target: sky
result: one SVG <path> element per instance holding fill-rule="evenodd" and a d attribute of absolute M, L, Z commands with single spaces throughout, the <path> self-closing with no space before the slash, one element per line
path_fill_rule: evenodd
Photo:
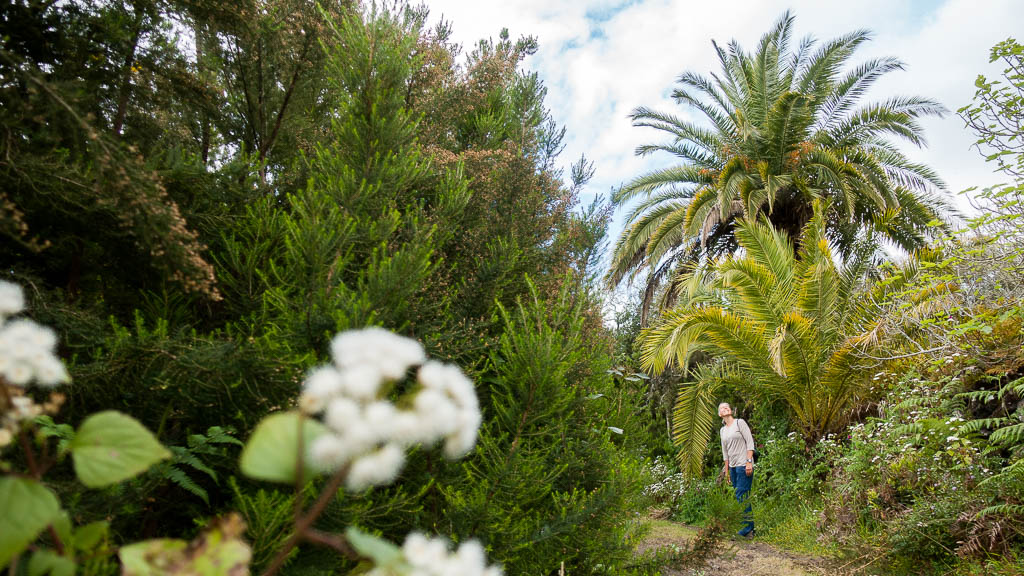
<path fill-rule="evenodd" d="M 548 89 L 546 102 L 555 120 L 566 127 L 566 148 L 559 161 L 567 175 L 569 165 L 583 154 L 594 163 L 596 174 L 580 197 L 585 206 L 598 194 L 607 194 L 637 175 L 674 163 L 668 154 L 639 158 L 632 153 L 639 144 L 665 141 L 656 130 L 633 127 L 627 115 L 639 105 L 688 116 L 688 112 L 668 98 L 677 76 L 684 71 L 718 72 L 718 66 L 711 39 L 723 44 L 734 39 L 751 52 L 759 39 L 787 8 L 795 14 L 795 39 L 809 35 L 824 41 L 858 29 L 871 29 L 873 40 L 856 51 L 854 64 L 875 56 L 896 56 L 907 68 L 884 76 L 861 101 L 879 101 L 895 95 L 925 96 L 938 100 L 951 112 L 946 117 L 923 120 L 927 148 L 906 147 L 909 157 L 932 166 L 947 183 L 954 202 L 964 210 L 970 209 L 959 192 L 971 186 L 984 187 L 1002 181 L 971 146 L 974 140 L 954 111 L 971 102 L 977 75 L 997 76 L 1002 68 L 987 61 L 991 46 L 1011 36 L 1023 41 L 1024 2 L 1017 0 L 761 0 L 724 0 L 696 2 L 691 0 L 427 0 L 432 22 L 442 18 L 453 23 L 454 39 L 468 51 L 482 38 L 495 38 L 506 27 L 513 39 L 530 34 L 539 40 L 539 52 L 527 59 L 525 68 L 538 72 Z M 624 227 L 625 214 L 620 209 L 613 221 L 609 235 L 614 239 Z"/>

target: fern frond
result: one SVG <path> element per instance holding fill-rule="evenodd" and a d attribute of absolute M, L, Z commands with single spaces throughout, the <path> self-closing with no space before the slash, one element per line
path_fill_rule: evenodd
<path fill-rule="evenodd" d="M 1008 418 L 998 417 L 996 418 L 989 418 L 970 420 L 962 424 L 959 429 L 962 433 L 969 434 L 976 433 L 985 429 L 994 430 L 1006 424 Z"/>
<path fill-rule="evenodd" d="M 1018 445 L 1024 442 L 1024 422 L 1013 425 L 1000 428 L 992 433 L 989 438 L 990 442 L 995 444 L 1012 445 Z"/>
<path fill-rule="evenodd" d="M 923 433 L 927 427 L 921 422 L 915 422 L 898 426 L 893 428 L 893 434 L 898 436 L 901 435 L 915 435 Z"/>
<path fill-rule="evenodd" d="M 209 499 L 208 492 L 198 484 L 182 470 L 172 465 L 168 467 L 164 473 L 165 478 L 166 478 L 183 489 L 201 499 L 205 503 L 209 506 Z"/>
<path fill-rule="evenodd" d="M 1020 518 L 1024 513 L 1024 505 L 1018 504 L 1011 504 L 1006 503 L 987 507 L 978 512 L 976 518 L 981 519 L 991 515 L 1011 516 L 1015 518 Z"/>
<path fill-rule="evenodd" d="M 227 427 L 215 426 L 208 429 L 205 436 L 206 436 L 208 442 L 218 444 L 232 444 L 240 447 L 244 447 L 244 443 L 233 435 L 237 432 L 233 429 L 235 428 Z"/>

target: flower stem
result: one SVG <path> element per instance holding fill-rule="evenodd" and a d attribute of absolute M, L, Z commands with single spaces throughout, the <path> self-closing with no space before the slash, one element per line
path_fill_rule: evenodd
<path fill-rule="evenodd" d="M 262 576 L 272 576 L 278 572 L 294 548 L 303 541 L 308 541 L 331 546 L 353 559 L 358 558 L 358 554 L 351 550 L 344 541 L 343 537 L 339 535 L 337 541 L 332 539 L 328 542 L 324 534 L 312 529 L 313 524 L 323 512 L 334 497 L 347 475 L 349 467 L 345 466 L 331 476 L 318 498 L 305 514 L 296 517 L 294 534 L 289 538 L 275 556 L 270 566 L 263 572 Z"/>

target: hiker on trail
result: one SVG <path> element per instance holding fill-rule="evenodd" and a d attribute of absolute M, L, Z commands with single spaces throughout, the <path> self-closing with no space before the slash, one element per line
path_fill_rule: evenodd
<path fill-rule="evenodd" d="M 742 419 L 734 418 L 729 404 L 722 402 L 718 408 L 718 412 L 723 421 L 723 425 L 720 431 L 720 436 L 724 463 L 722 473 L 722 477 L 727 474 L 734 489 L 737 501 L 741 503 L 747 500 L 752 483 L 753 473 L 754 442 L 748 424 Z M 754 526 L 751 507 L 748 501 L 745 509 L 743 518 L 744 522 L 738 535 L 742 537 L 754 537 Z"/>

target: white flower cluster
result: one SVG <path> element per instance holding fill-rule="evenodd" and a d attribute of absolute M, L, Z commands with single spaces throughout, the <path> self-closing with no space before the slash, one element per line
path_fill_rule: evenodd
<path fill-rule="evenodd" d="M 16 388 L 7 390 L 9 401 L 4 412 L 0 414 L 0 450 L 9 445 L 20 431 L 24 422 L 32 420 L 41 415 L 55 415 L 60 409 L 65 400 L 65 396 L 60 393 L 51 393 L 49 399 L 42 404 L 38 404 L 30 397 L 25 395 L 22 390 Z"/>
<path fill-rule="evenodd" d="M 652 464 L 648 472 L 654 482 L 643 489 L 643 495 L 651 497 L 657 504 L 672 504 L 680 498 L 684 496 L 691 487 L 690 483 L 682 473 L 676 472 L 658 456 Z"/>
<path fill-rule="evenodd" d="M 481 419 L 479 407 L 473 384 L 458 367 L 428 360 L 421 345 L 417 342 L 380 328 L 343 332 L 334 338 L 331 345 L 333 364 L 317 368 L 308 375 L 298 404 L 308 414 L 323 414 L 323 421 L 333 433 L 318 437 L 310 447 L 310 462 L 328 472 L 349 465 L 347 484 L 352 491 L 392 482 L 405 463 L 405 448 L 418 444 L 430 446 L 444 439 L 444 453 L 450 458 L 462 457 L 473 448 Z M 406 410 L 380 398 L 383 384 L 403 378 L 412 366 L 419 366 L 416 375 L 419 386 L 412 394 Z"/>
<path fill-rule="evenodd" d="M 62 362 L 55 354 L 57 339 L 53 331 L 30 320 L 22 319 L 10 320 L 10 317 L 24 310 L 24 298 L 21 287 L 5 281 L 0 281 L 0 374 L 10 385 L 23 386 L 33 382 L 44 387 L 52 387 L 69 381 L 69 376 Z"/>
<path fill-rule="evenodd" d="M 403 560 L 408 564 L 407 569 L 400 572 L 391 567 L 387 568 L 379 567 L 369 572 L 367 576 L 383 576 L 400 573 L 410 576 L 502 576 L 504 570 L 499 566 L 487 566 L 484 549 L 478 541 L 472 540 L 462 543 L 455 552 L 450 553 L 447 540 L 441 537 L 429 538 L 423 534 L 414 532 L 408 535 L 402 549 Z"/>

